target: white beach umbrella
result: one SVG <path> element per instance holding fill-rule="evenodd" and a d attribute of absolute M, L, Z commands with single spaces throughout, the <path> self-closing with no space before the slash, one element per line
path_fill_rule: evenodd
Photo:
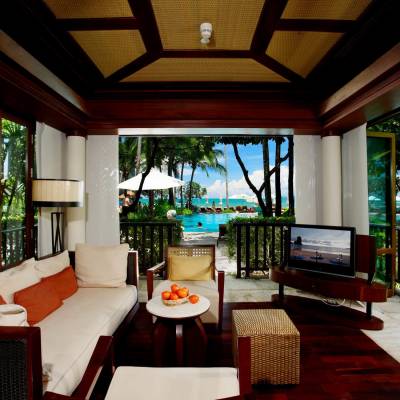
<path fill-rule="evenodd" d="M 184 185 L 184 181 L 175 178 L 168 175 L 162 173 L 153 167 L 150 172 L 146 177 L 143 186 L 142 190 L 160 190 L 183 186 Z M 134 177 L 120 183 L 117 188 L 121 189 L 134 190 L 134 191 L 138 190 L 142 177 L 142 172 Z"/>

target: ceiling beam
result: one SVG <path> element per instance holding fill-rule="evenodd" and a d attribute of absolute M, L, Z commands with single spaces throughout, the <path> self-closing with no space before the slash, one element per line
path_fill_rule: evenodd
<path fill-rule="evenodd" d="M 273 33 L 280 18 L 287 4 L 288 0 L 273 0 L 275 1 L 266 0 L 262 10 L 260 16 L 251 45 L 251 49 L 254 53 L 261 54 L 265 53 L 272 37 Z"/>
<path fill-rule="evenodd" d="M 324 19 L 320 20 L 316 19 L 280 19 L 276 25 L 276 30 L 283 31 L 303 31 L 326 32 L 346 32 L 354 26 L 355 22 L 350 20 L 328 20 Z"/>
<path fill-rule="evenodd" d="M 160 57 L 171 58 L 252 58 L 252 53 L 247 50 L 199 50 L 194 49 L 192 50 L 188 49 L 186 50 L 164 50 L 160 52 Z"/>
<path fill-rule="evenodd" d="M 159 54 L 145 53 L 130 63 L 118 70 L 105 79 L 106 84 L 118 82 L 129 76 L 148 65 L 160 58 L 159 57 Z"/>
<path fill-rule="evenodd" d="M 104 30 L 130 30 L 139 29 L 139 24 L 137 19 L 133 17 L 122 17 L 118 18 L 81 18 L 61 19 L 57 19 L 58 25 L 63 29 L 67 31 L 81 31 Z"/>
<path fill-rule="evenodd" d="M 139 27 L 143 41 L 147 51 L 152 54 L 159 53 L 162 49 L 162 43 L 152 5 L 150 0 L 128 0 L 130 6 L 133 14 L 139 21 Z"/>
<path fill-rule="evenodd" d="M 285 78 L 294 83 L 300 83 L 300 84 L 305 82 L 304 78 L 269 56 L 265 54 L 257 54 L 253 56 L 254 60 Z"/>

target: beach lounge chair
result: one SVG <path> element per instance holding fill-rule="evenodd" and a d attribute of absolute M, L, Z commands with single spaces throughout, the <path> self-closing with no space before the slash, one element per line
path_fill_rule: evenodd
<path fill-rule="evenodd" d="M 187 287 L 191 293 L 203 295 L 209 299 L 211 304 L 210 309 L 200 317 L 203 323 L 207 323 L 216 324 L 218 331 L 220 331 L 222 326 L 224 287 L 225 276 L 224 271 L 217 270 L 215 264 L 215 246 L 211 245 L 175 246 L 171 245 L 167 247 L 165 261 L 162 262 L 147 270 L 147 284 L 148 300 L 155 296 L 160 296 L 163 291 L 170 290 L 171 283 L 176 283 L 180 286 Z M 155 274 L 161 274 L 163 279 L 154 289 L 154 280 Z M 207 268 L 203 268 L 205 264 Z"/>
<path fill-rule="evenodd" d="M 200 207 L 200 213 L 206 213 L 206 211 L 207 211 L 205 207 Z"/>
<path fill-rule="evenodd" d="M 220 207 L 216 207 L 215 211 L 217 212 L 215 213 L 222 213 L 222 208 Z"/>

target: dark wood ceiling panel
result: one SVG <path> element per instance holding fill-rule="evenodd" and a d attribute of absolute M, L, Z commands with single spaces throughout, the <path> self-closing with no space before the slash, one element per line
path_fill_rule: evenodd
<path fill-rule="evenodd" d="M 353 28 L 354 24 L 354 21 L 342 20 L 322 20 L 300 19 L 282 19 L 277 22 L 276 26 L 276 30 L 285 31 L 303 31 L 326 32 L 346 32 Z"/>

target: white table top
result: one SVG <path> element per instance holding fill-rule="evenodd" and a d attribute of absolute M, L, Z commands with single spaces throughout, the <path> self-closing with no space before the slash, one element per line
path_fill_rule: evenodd
<path fill-rule="evenodd" d="M 205 313 L 210 307 L 210 302 L 207 298 L 203 296 L 199 296 L 199 301 L 195 304 L 188 302 L 183 304 L 172 306 L 168 306 L 163 303 L 161 297 L 157 296 L 158 297 L 153 298 L 147 302 L 146 307 L 147 311 L 153 315 L 157 317 L 165 318 L 170 319 L 178 319 L 193 318 L 201 315 Z"/>

